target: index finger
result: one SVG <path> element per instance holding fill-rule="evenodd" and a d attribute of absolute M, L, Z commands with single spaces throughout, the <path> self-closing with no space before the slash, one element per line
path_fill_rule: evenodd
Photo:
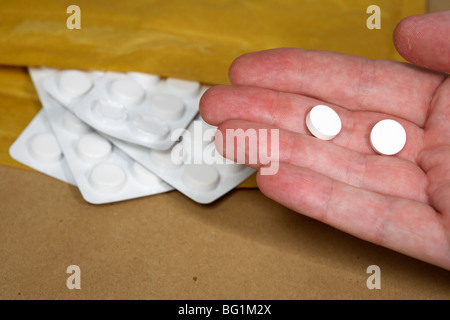
<path fill-rule="evenodd" d="M 413 122 L 422 127 L 426 121 L 431 100 L 435 91 L 445 78 L 443 74 L 423 69 L 402 63 L 384 60 L 371 60 L 366 58 L 325 51 L 295 49 L 297 48 L 281 48 L 246 54 L 236 59 L 230 67 L 229 74 L 231 84 L 269 88 L 275 90 L 305 95 L 347 108 L 351 110 L 375 111 L 394 115 Z"/>

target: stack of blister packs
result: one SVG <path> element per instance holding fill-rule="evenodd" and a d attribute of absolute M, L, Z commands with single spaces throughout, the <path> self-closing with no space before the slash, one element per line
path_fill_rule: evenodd
<path fill-rule="evenodd" d="M 203 121 L 198 112 L 200 98 L 207 88 L 197 82 L 174 78 L 162 78 L 158 76 L 134 72 L 125 73 L 75 70 L 56 70 L 42 67 L 28 69 L 42 104 L 43 108 L 11 146 L 10 153 L 14 159 L 45 174 L 77 186 L 86 201 L 93 204 L 102 204 L 158 194 L 176 189 L 198 203 L 210 203 L 227 193 L 255 172 L 252 168 L 223 159 L 215 149 L 214 136 L 216 129 Z"/>

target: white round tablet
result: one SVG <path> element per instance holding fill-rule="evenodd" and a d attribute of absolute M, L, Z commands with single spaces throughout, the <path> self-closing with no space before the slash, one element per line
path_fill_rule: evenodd
<path fill-rule="evenodd" d="M 90 184 L 95 188 L 100 191 L 107 192 L 116 192 L 121 190 L 125 184 L 126 180 L 126 175 L 123 169 L 116 164 L 108 163 L 101 163 L 94 166 L 90 173 L 89 180 Z"/>
<path fill-rule="evenodd" d="M 126 120 L 128 116 L 128 112 L 127 111 L 124 107 L 116 106 L 111 105 L 106 102 L 102 101 L 98 101 L 94 104 L 93 108 L 97 115 L 99 115 L 102 119 L 116 123 L 120 123 L 125 121 Z"/>
<path fill-rule="evenodd" d="M 184 113 L 185 109 L 184 104 L 182 100 L 176 96 L 167 94 L 157 94 L 152 97 L 151 102 L 151 109 L 156 116 L 162 119 L 167 120 L 176 120 L 182 117 Z"/>
<path fill-rule="evenodd" d="M 392 155 L 396 154 L 402 150 L 406 143 L 406 132 L 402 125 L 398 122 L 394 120 L 389 119 L 385 119 L 377 123 L 372 129 L 370 135 L 370 139 L 371 145 L 376 152 L 383 155 Z"/>
<path fill-rule="evenodd" d="M 213 141 L 214 141 L 214 137 L 217 127 L 213 127 L 208 125 L 204 122 L 200 120 L 194 120 L 189 127 L 185 130 L 181 136 L 182 140 L 181 142 L 186 149 L 191 150 L 195 148 L 200 150 L 207 145 Z"/>
<path fill-rule="evenodd" d="M 317 105 L 307 114 L 306 119 L 306 124 L 310 132 L 316 137 L 323 140 L 331 140 L 341 131 L 342 125 L 339 115 L 335 111 L 329 107 L 324 105 Z"/>
<path fill-rule="evenodd" d="M 119 102 L 128 107 L 134 106 L 143 100 L 145 93 L 144 89 L 137 83 L 129 78 L 123 77 L 116 79 L 111 83 L 110 88 L 110 94 L 113 99 Z"/>
<path fill-rule="evenodd" d="M 242 170 L 245 166 L 245 165 L 237 163 L 231 160 L 224 158 L 217 150 L 214 141 L 204 148 L 203 153 L 203 160 L 205 164 L 213 164 L 218 168 L 224 170 L 228 172 L 237 172 Z"/>
<path fill-rule="evenodd" d="M 186 158 L 186 151 L 182 148 L 181 144 L 176 144 L 175 146 L 167 150 L 150 150 L 150 159 L 157 164 L 167 168 L 175 168 L 181 166 Z"/>
<path fill-rule="evenodd" d="M 144 88 L 152 87 L 156 85 L 159 82 L 160 78 L 159 76 L 151 74 L 147 74 L 138 72 L 128 72 L 127 74 L 130 78 L 138 83 Z"/>
<path fill-rule="evenodd" d="M 86 93 L 93 85 L 93 82 L 89 75 L 84 72 L 76 70 L 66 70 L 61 72 L 59 76 L 59 80 L 58 84 L 61 91 L 72 98 L 74 98 Z"/>
<path fill-rule="evenodd" d="M 169 128 L 167 124 L 160 120 L 151 116 L 145 115 L 141 115 L 133 120 L 132 125 L 138 132 L 144 135 L 151 140 L 157 140 L 165 138 L 169 132 Z"/>
<path fill-rule="evenodd" d="M 76 151 L 80 158 L 86 161 L 100 161 L 106 159 L 110 154 L 112 150 L 112 145 L 108 140 L 96 133 L 92 132 L 84 135 L 78 140 L 76 147 Z"/>
<path fill-rule="evenodd" d="M 29 146 L 29 150 L 32 156 L 38 161 L 47 163 L 59 161 L 62 156 L 62 152 L 56 138 L 53 133 L 42 133 L 34 136 L 31 140 Z"/>
<path fill-rule="evenodd" d="M 71 112 L 68 110 L 66 110 L 64 115 L 63 122 L 64 127 L 70 131 L 74 132 L 75 133 L 84 133 L 90 131 L 90 127 Z"/>
<path fill-rule="evenodd" d="M 198 93 L 200 88 L 200 83 L 196 81 L 187 80 L 175 78 L 167 78 L 166 81 L 166 85 L 168 90 L 173 93 L 180 96 L 187 98 L 191 98 L 195 97 Z"/>
<path fill-rule="evenodd" d="M 220 177 L 219 173 L 213 166 L 204 164 L 190 164 L 185 166 L 183 173 L 183 182 L 187 185 L 197 190 L 206 191 L 210 191 L 214 189 L 217 185 L 219 181 Z"/>
<path fill-rule="evenodd" d="M 132 165 L 132 173 L 135 179 L 141 183 L 141 184 L 149 186 L 156 185 L 162 182 L 162 179 L 152 172 L 139 163 L 135 161 Z"/>
<path fill-rule="evenodd" d="M 104 76 L 105 72 L 103 71 L 94 70 L 90 70 L 89 73 L 89 74 L 93 79 L 97 79 L 103 76 Z"/>

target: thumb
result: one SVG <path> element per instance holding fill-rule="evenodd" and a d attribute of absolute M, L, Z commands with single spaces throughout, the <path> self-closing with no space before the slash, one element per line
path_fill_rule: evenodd
<path fill-rule="evenodd" d="M 413 16 L 403 19 L 397 26 L 394 31 L 394 43 L 399 54 L 408 61 L 422 67 L 441 72 L 450 72 L 450 11 L 444 11 L 435 13 Z"/>

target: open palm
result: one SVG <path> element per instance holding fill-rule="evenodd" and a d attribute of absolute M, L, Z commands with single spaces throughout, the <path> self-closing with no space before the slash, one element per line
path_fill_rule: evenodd
<path fill-rule="evenodd" d="M 232 64 L 229 71 L 231 86 L 216 86 L 207 91 L 201 101 L 201 114 L 206 121 L 219 127 L 222 132 L 229 128 L 279 129 L 279 171 L 274 175 L 257 175 L 258 188 L 269 197 L 294 210 L 366 240 L 450 270 L 450 80 L 446 72 L 450 71 L 449 12 L 432 15 L 413 17 L 397 27 L 394 39 L 399 50 L 409 61 L 438 71 L 434 71 L 408 64 L 382 60 L 375 60 L 323 51 L 309 51 L 290 48 L 276 49 L 243 55 Z M 370 146 L 369 135 L 373 126 L 382 119 L 394 119 L 402 124 L 407 134 L 407 141 L 403 150 L 395 156 L 383 156 L 376 154 Z M 314 105 L 327 104 L 338 113 L 342 121 L 342 131 L 331 141 L 318 140 L 309 134 L 305 124 L 305 116 Z M 426 51 L 420 43 L 428 34 L 434 46 Z M 429 22 L 419 35 L 410 32 L 425 20 Z M 226 149 L 236 147 L 225 142 Z M 247 153 L 256 152 L 248 148 Z M 250 165 L 258 168 L 261 164 Z"/>

